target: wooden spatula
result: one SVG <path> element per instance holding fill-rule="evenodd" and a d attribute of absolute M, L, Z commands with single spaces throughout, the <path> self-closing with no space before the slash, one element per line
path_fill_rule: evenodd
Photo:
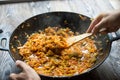
<path fill-rule="evenodd" d="M 92 33 L 83 33 L 85 34 L 80 34 L 80 35 L 67 38 L 66 41 L 68 44 L 68 46 L 70 46 L 80 41 L 80 40 L 84 40 L 83 39 L 92 35 Z"/>

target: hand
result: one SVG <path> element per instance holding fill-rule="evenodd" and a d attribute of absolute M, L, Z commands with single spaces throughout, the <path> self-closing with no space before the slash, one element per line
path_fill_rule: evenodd
<path fill-rule="evenodd" d="M 102 33 L 107 33 L 117 31 L 120 27 L 120 11 L 118 10 L 119 11 L 108 12 L 110 13 L 101 14 L 96 18 L 93 20 L 88 29 L 87 32 L 92 32 L 94 34 L 101 32 Z"/>
<path fill-rule="evenodd" d="M 19 60 L 17 60 L 16 63 L 17 67 L 21 68 L 23 71 L 21 73 L 17 74 L 13 73 L 10 75 L 10 79 L 13 80 L 41 80 L 37 73 L 29 66 L 25 63 Z"/>

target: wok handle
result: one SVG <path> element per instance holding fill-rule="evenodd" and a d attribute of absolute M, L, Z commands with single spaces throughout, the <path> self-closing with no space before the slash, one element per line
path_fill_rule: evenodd
<path fill-rule="evenodd" d="M 113 32 L 108 34 L 110 40 L 113 41 L 120 39 L 120 31 L 116 31 L 118 32 Z"/>
<path fill-rule="evenodd" d="M 10 35 L 9 37 L 10 33 L 9 32 L 3 33 L 3 31 L 4 30 L 0 29 L 0 50 L 7 51 L 9 51 L 9 41 Z"/>

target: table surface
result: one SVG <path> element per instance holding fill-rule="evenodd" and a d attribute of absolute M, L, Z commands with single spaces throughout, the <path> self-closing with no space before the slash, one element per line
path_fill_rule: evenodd
<path fill-rule="evenodd" d="M 35 15 L 47 12 L 58 11 L 63 11 L 74 12 L 78 13 L 83 14 L 92 18 L 96 17 L 100 13 L 109 11 L 114 10 L 114 5 L 113 7 L 109 0 L 52 0 L 48 1 L 44 0 L 43 1 L 29 2 L 15 3 L 11 3 L 7 4 L 0 2 L 0 29 L 3 29 L 3 33 L 2 34 L 6 34 L 7 32 L 12 33 L 15 28 L 21 23 L 25 20 Z M 83 80 L 120 80 L 120 44 L 120 40 L 119 40 L 112 42 L 110 55 L 109 56 L 105 61 L 103 64 L 93 71 L 88 74 L 87 77 L 83 77 Z M 14 63 L 12 59 L 7 51 L 0 51 L 0 80 L 4 80 L 3 78 L 4 76 L 3 71 L 8 77 L 10 73 L 13 72 L 12 70 Z M 7 65 L 7 69 L 6 67 Z M 1 36 L 1 33 L 0 35 Z M 1 67 L 2 66 L 4 67 Z"/>

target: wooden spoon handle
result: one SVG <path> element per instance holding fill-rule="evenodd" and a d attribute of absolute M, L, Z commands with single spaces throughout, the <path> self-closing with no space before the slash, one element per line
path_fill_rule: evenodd
<path fill-rule="evenodd" d="M 92 35 L 92 33 L 86 33 L 82 34 L 79 34 L 81 35 L 71 37 L 67 39 L 67 42 L 69 46 L 75 43 L 81 41 L 79 40 L 83 40 L 83 39 Z"/>

